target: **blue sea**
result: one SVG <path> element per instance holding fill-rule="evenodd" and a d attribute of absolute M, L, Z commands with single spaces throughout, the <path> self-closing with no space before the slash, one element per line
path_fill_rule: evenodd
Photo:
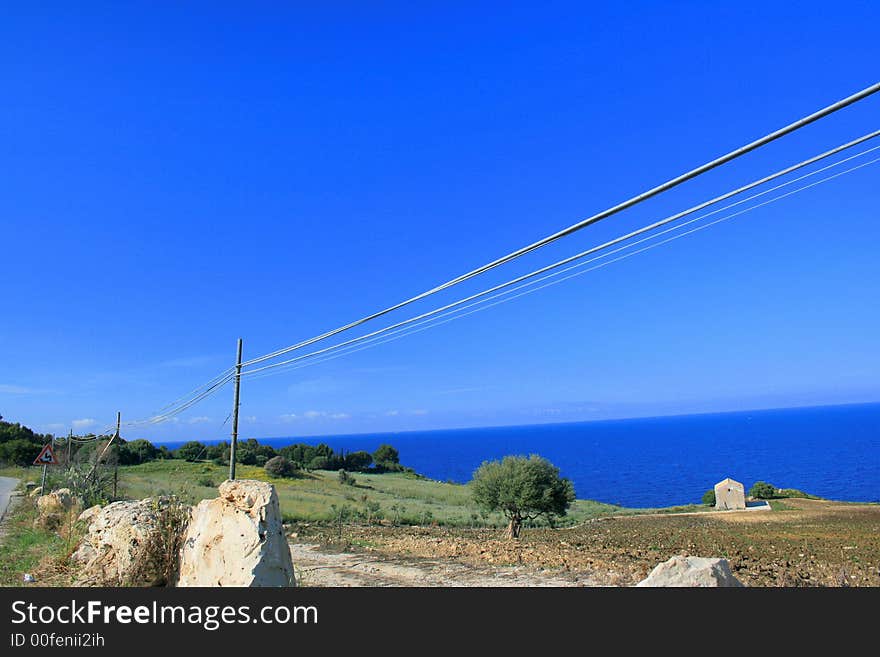
<path fill-rule="evenodd" d="M 880 404 L 853 405 L 739 412 L 635 419 L 395 433 L 346 435 L 318 438 L 272 438 L 258 439 L 277 448 L 293 442 L 325 443 L 336 449 L 373 451 L 384 441 L 399 449 L 401 463 L 432 479 L 465 483 L 482 462 L 509 454 L 540 454 L 554 463 L 574 484 L 578 497 L 633 507 L 657 507 L 699 502 L 702 494 L 720 480 L 730 476 L 748 486 L 761 479 L 779 487 L 796 488 L 830 499 L 854 501 L 880 501 Z"/>

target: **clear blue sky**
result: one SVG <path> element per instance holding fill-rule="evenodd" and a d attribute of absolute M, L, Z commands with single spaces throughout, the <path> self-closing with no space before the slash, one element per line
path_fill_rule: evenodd
<path fill-rule="evenodd" d="M 7 5 L 0 30 L 4 98 L 0 106 L 0 218 L 3 234 L 0 414 L 56 434 L 101 428 L 121 409 L 125 419 L 142 418 L 232 364 L 237 336 L 244 337 L 246 359 L 292 343 L 402 299 L 589 215 L 878 80 L 880 6 L 873 2 L 733 3 L 530 3 L 322 3 L 321 9 L 288 3 L 57 3 Z M 339 360 L 242 385 L 244 436 L 308 435 L 505 424 L 880 400 L 878 168 L 869 168 L 673 244 L 460 321 Z M 753 155 L 491 274 L 483 284 L 499 282 L 877 128 L 880 98 L 872 98 Z M 129 433 L 128 438 L 217 438 L 229 432 L 230 387 L 168 425 Z"/>

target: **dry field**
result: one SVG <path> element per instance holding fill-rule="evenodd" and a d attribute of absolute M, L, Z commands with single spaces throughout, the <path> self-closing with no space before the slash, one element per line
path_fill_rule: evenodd
<path fill-rule="evenodd" d="M 335 529 L 313 525 L 297 525 L 295 543 L 317 544 L 304 567 L 304 584 L 320 585 L 362 585 L 370 582 L 369 572 L 404 572 L 412 575 L 375 581 L 379 584 L 398 585 L 480 585 L 509 583 L 514 574 L 517 584 L 632 585 L 644 577 L 654 566 L 676 554 L 726 557 L 740 580 L 750 586 L 880 586 L 880 506 L 800 499 L 788 499 L 773 503 L 777 510 L 765 512 L 630 516 L 596 520 L 573 528 L 527 530 L 519 541 L 506 542 L 499 531 L 434 527 L 346 527 L 340 540 Z M 350 563 L 368 571 L 348 579 L 338 553 L 340 545 L 345 545 Z M 338 570 L 339 578 L 325 576 Z"/>

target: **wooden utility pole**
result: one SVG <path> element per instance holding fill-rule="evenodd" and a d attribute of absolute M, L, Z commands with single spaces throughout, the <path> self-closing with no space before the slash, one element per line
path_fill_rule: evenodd
<path fill-rule="evenodd" d="M 235 480 L 236 460 L 236 452 L 238 433 L 239 408 L 241 367 L 242 357 L 242 339 L 238 338 L 237 347 L 236 371 L 234 379 L 234 393 L 232 416 L 232 425 L 231 440 L 229 460 L 229 480 Z"/>
<path fill-rule="evenodd" d="M 98 441 L 96 438 L 96 455 L 95 462 L 88 478 L 93 480 L 96 475 L 100 460 L 110 447 L 112 445 L 113 441 L 120 437 L 121 421 L 121 412 L 117 411 L 117 418 L 116 429 L 115 433 L 100 452 L 98 452 Z"/>
<path fill-rule="evenodd" d="M 68 438 L 67 449 L 67 467 L 69 471 L 71 464 L 71 454 L 72 440 L 73 434 L 72 429 L 70 429 Z"/>
<path fill-rule="evenodd" d="M 117 457 L 115 461 L 114 468 L 113 493 L 113 499 L 115 500 L 117 496 L 118 476 L 118 457 L 119 451 L 117 448 Z M 117 416 L 115 439 L 121 440 L 121 412 L 117 411 Z"/>

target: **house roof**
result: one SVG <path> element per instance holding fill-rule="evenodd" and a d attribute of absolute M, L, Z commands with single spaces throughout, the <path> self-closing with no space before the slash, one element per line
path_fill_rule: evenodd
<path fill-rule="evenodd" d="M 714 485 L 716 488 L 721 486 L 734 487 L 742 488 L 744 491 L 744 486 L 743 484 L 728 477 Z"/>

